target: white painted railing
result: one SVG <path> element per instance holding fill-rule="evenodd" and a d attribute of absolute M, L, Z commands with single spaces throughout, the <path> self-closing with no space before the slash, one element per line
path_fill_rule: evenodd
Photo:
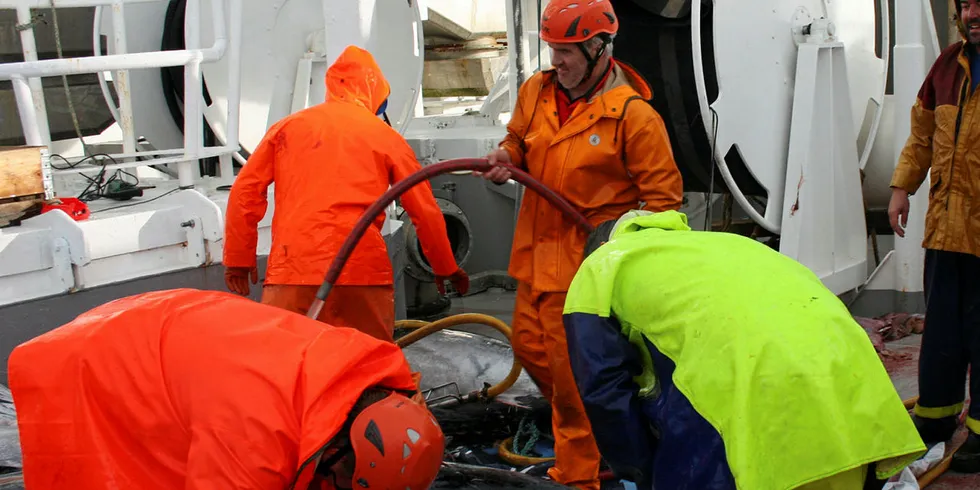
<path fill-rule="evenodd" d="M 24 62 L 0 64 L 0 80 L 11 80 L 27 145 L 51 147 L 50 132 L 40 77 L 82 74 L 115 71 L 114 84 L 120 101 L 117 120 L 123 132 L 123 153 L 110 155 L 117 163 L 105 168 L 127 168 L 148 165 L 134 158 L 148 156 L 145 152 L 137 153 L 129 81 L 129 70 L 184 66 L 184 128 L 184 148 L 155 152 L 168 157 L 154 160 L 153 164 L 177 163 L 179 185 L 185 188 L 193 186 L 195 178 L 193 163 L 197 159 L 219 156 L 222 176 L 232 176 L 231 156 L 239 150 L 239 111 L 241 87 L 241 72 L 242 0 L 215 0 L 211 2 L 214 22 L 214 44 L 206 48 L 200 47 L 200 0 L 187 0 L 185 17 L 185 50 L 128 53 L 126 49 L 126 26 L 123 9 L 126 3 L 144 3 L 156 0 L 0 0 L 0 8 L 16 9 L 24 56 Z M 93 7 L 109 5 L 112 9 L 114 55 L 38 60 L 30 8 Z M 229 63 L 228 102 L 228 127 L 224 146 L 204 148 L 203 143 L 203 98 L 200 90 L 189 89 L 202 86 L 201 63 L 217 61 L 227 54 Z M 80 172 L 90 168 L 78 166 L 54 172 Z M 227 29 L 225 23 L 225 8 L 230 12 Z"/>

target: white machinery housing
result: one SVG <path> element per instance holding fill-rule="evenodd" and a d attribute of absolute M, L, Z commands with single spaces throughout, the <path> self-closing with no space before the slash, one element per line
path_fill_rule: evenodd
<path fill-rule="evenodd" d="M 26 62 L 0 65 L 0 78 L 13 81 L 27 144 L 46 146 L 78 163 L 82 156 L 73 141 L 50 141 L 39 76 L 92 73 L 111 79 L 119 103 L 109 103 L 118 123 L 104 139 L 122 141 L 112 164 L 55 169 L 55 186 L 62 194 L 79 190 L 69 174 L 131 168 L 157 184 L 140 205 L 122 208 L 94 200 L 91 220 L 76 222 L 55 211 L 0 231 L 0 305 L 220 263 L 224 206 L 236 159 L 244 163 L 267 127 L 282 116 L 324 100 L 324 69 L 348 43 L 373 51 L 393 88 L 389 110 L 394 126 L 409 140 L 423 164 L 456 157 L 484 155 L 506 132 L 497 115 L 513 105 L 518 84 L 547 63 L 547 46 L 537 40 L 538 1 L 506 0 L 510 67 L 478 115 L 421 117 L 424 9 L 418 2 L 207 0 L 59 0 L 58 6 L 100 6 L 94 31 L 111 39 L 109 52 L 76 59 L 37 61 L 32 29 L 20 31 Z M 778 250 L 810 267 L 837 294 L 869 288 L 921 292 L 921 226 L 925 197 L 915 196 L 909 232 L 881 262 L 870 267 L 865 209 L 887 206 L 887 181 L 908 130 L 907 115 L 919 83 L 939 50 L 929 2 L 922 0 L 899 1 L 893 16 L 886 0 L 760 0 L 749 5 L 739 0 L 668 2 L 612 0 L 622 25 L 613 53 L 642 72 L 654 88 L 653 106 L 663 115 L 684 180 L 691 224 L 715 217 L 720 193 L 729 194 L 762 235 L 778 235 Z M 522 189 L 469 183 L 463 193 L 462 176 L 446 176 L 435 185 L 447 211 L 464 213 L 466 257 L 478 270 L 506 270 L 506 257 L 481 265 L 473 261 L 509 244 L 511 230 L 500 234 L 503 218 L 511 227 Z M 47 0 L 0 0 L 0 7 L 17 9 L 19 23 L 31 23 L 31 8 L 48 6 Z M 260 226 L 260 254 L 268 252 L 272 204 Z M 161 68 L 175 86 L 206 85 L 207 99 L 197 92 L 163 86 Z M 30 236 L 38 253 L 26 258 L 12 244 Z M 215 175 L 201 177 L 196 161 L 219 160 Z M 894 74 L 895 95 L 885 95 L 889 64 Z M 894 57 L 889 36 L 891 19 L 896 19 Z M 390 219 L 385 232 L 395 232 L 401 223 Z M 160 40 L 169 36 L 170 47 L 163 51 Z"/>

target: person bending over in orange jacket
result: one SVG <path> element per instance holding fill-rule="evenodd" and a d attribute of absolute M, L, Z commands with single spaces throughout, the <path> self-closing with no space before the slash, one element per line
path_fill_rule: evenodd
<path fill-rule="evenodd" d="M 17 409 L 25 486 L 34 490 L 61 489 L 221 489 L 244 488 L 275 490 L 374 488 L 426 490 L 437 477 L 444 450 L 444 436 L 433 415 L 420 403 L 409 399 L 416 387 L 408 364 L 398 346 L 349 328 L 326 327 L 317 321 L 224 292 L 180 289 L 145 293 L 116 300 L 94 308 L 65 325 L 15 347 L 9 359 L 9 383 Z"/>
<path fill-rule="evenodd" d="M 648 84 L 629 66 L 612 58 L 612 40 L 618 29 L 618 20 L 609 1 L 551 0 L 541 15 L 541 37 L 551 49 L 553 69 L 537 73 L 521 86 L 505 140 L 487 158 L 498 167 L 482 175 L 500 185 L 510 178 L 509 166 L 520 168 L 563 196 L 594 225 L 613 219 L 638 206 L 653 212 L 679 209 L 682 203 L 682 177 L 676 165 L 663 120 L 645 100 L 653 98 Z M 581 488 L 598 489 L 599 453 L 569 365 L 562 313 L 567 290 L 582 261 L 587 235 L 541 197 L 530 193 L 522 198 L 508 271 L 519 282 L 513 324 L 514 349 L 521 363 L 552 403 L 556 464 L 550 474 L 557 482 Z"/>
<path fill-rule="evenodd" d="M 305 314 L 338 251 L 362 213 L 392 185 L 422 168 L 405 139 L 378 116 L 383 115 L 391 88 L 370 52 L 350 45 L 329 68 L 326 75 L 327 100 L 321 104 L 291 114 L 271 127 L 233 183 L 227 206 L 223 262 L 228 290 L 248 296 L 250 283 L 255 284 L 258 278 L 256 263 L 257 225 L 267 210 L 267 188 L 275 181 L 275 208 L 272 225 L 272 241 L 261 302 Z M 333 325 L 356 328 L 382 339 L 392 341 L 394 322 L 393 271 L 381 233 L 385 214 L 379 214 L 350 256 L 318 319 Z M 443 217 L 427 181 L 401 195 L 401 203 L 414 223 L 426 258 L 432 266 L 440 293 L 447 278 L 461 295 L 468 291 L 468 277 L 454 259 Z"/>

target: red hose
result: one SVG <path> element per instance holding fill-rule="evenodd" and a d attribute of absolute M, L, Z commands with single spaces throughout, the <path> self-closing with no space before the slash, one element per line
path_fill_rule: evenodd
<path fill-rule="evenodd" d="M 488 171 L 494 167 L 484 158 L 465 158 L 449 160 L 426 166 L 393 186 L 364 212 L 345 241 L 326 274 L 323 282 L 316 295 L 316 299 L 306 315 L 313 319 L 317 318 L 329 293 L 356 245 L 377 216 L 392 202 L 406 191 L 424 180 L 446 173 L 465 170 L 484 172 Z M 562 197 L 520 169 L 508 167 L 513 179 L 546 199 L 566 216 L 591 234 L 594 228 L 584 216 Z"/>

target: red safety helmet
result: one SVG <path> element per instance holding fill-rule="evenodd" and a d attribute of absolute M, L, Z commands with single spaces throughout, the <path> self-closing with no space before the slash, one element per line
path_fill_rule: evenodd
<path fill-rule="evenodd" d="M 541 21 L 540 36 L 545 42 L 558 43 L 581 43 L 600 33 L 614 35 L 618 32 L 619 23 L 612 6 L 609 0 L 551 0 L 543 11 Z"/>
<path fill-rule="evenodd" d="M 386 398 L 367 407 L 353 421 L 350 431 L 350 438 L 355 457 L 355 467 L 353 475 L 353 488 L 367 488 L 381 490 L 427 490 L 434 481 L 441 465 L 445 444 L 443 432 L 437 422 L 428 409 L 402 395 L 393 393 Z"/>

